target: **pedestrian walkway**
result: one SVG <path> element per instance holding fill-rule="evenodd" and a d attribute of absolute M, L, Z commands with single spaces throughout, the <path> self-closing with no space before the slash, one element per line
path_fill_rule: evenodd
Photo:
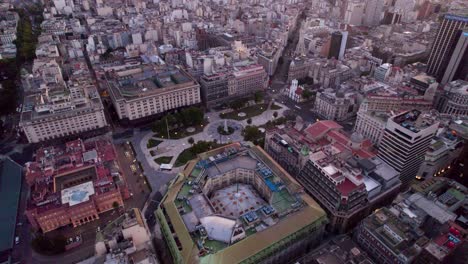
<path fill-rule="evenodd" d="M 140 150 L 151 168 L 158 170 L 160 165 L 153 160 L 165 156 L 172 156 L 171 164 L 173 165 L 181 152 L 190 146 L 188 140 L 190 137 L 194 139 L 194 142 L 202 141 L 212 141 L 216 139 L 218 142 L 225 143 L 244 140 L 241 134 L 241 130 L 235 131 L 232 135 L 219 137 L 219 134 L 213 132 L 213 128 L 216 130 L 218 125 L 222 125 L 225 119 L 219 118 L 220 111 L 212 112 L 204 114 L 210 123 L 206 126 L 202 132 L 179 139 L 168 139 L 153 137 L 154 133 L 150 131 L 138 138 L 140 139 L 139 144 Z M 271 109 L 271 102 L 269 105 L 269 109 L 265 111 L 261 114 L 252 118 L 252 125 L 261 126 L 274 119 L 274 112 L 278 113 L 278 118 L 284 116 L 284 111 L 288 109 L 288 107 L 278 102 L 274 103 L 282 108 L 275 110 Z M 151 138 L 164 141 L 157 146 L 147 149 L 147 141 Z M 241 121 L 237 120 L 227 119 L 230 124 L 237 124 L 242 127 L 248 126 L 247 119 Z M 150 151 L 154 151 L 155 155 L 151 156 Z M 177 169 L 174 167 L 173 171 Z"/>

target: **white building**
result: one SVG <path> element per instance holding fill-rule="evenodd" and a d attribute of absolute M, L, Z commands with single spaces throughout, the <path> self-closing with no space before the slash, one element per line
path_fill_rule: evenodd
<path fill-rule="evenodd" d="M 36 59 L 33 66 L 33 73 L 38 72 L 35 74 L 28 75 L 24 81 L 24 86 L 26 91 L 32 91 L 24 97 L 23 106 L 19 125 L 30 143 L 35 143 L 47 140 L 79 134 L 106 127 L 107 123 L 104 113 L 104 108 L 99 95 L 88 70 L 84 60 L 78 61 L 74 61 L 75 70 L 69 78 L 68 82 L 64 82 L 61 72 L 62 72 L 55 60 L 48 61 L 42 64 L 39 59 Z"/>
<path fill-rule="evenodd" d="M 431 141 L 435 134 L 438 128 L 439 122 L 435 121 L 434 113 L 422 113 L 417 110 L 412 110 L 397 115 L 390 118 L 387 123 L 383 136 L 380 142 L 379 152 L 378 156 L 384 161 L 400 173 L 400 179 L 404 187 L 409 186 L 416 176 L 420 167 L 423 162 L 423 158 L 430 145 Z"/>
<path fill-rule="evenodd" d="M 108 72 L 106 76 L 109 93 L 119 118 L 130 121 L 150 116 L 181 107 L 193 105 L 201 103 L 200 88 L 199 84 L 188 74 L 176 67 L 164 65 L 140 65 L 135 67 L 134 65 L 128 65 L 128 67 L 122 67 L 111 72 Z"/>
<path fill-rule="evenodd" d="M 385 112 L 378 112 L 370 111 L 372 112 L 363 111 L 360 109 L 357 113 L 357 117 L 354 129 L 354 131 L 359 132 L 363 137 L 369 139 L 377 148 L 383 135 L 384 131 L 389 115 Z"/>
<path fill-rule="evenodd" d="M 295 102 L 297 102 L 298 103 L 303 101 L 302 92 L 303 94 L 304 89 L 303 87 L 298 85 L 298 80 L 293 80 L 290 86 L 288 93 L 288 97 Z"/>

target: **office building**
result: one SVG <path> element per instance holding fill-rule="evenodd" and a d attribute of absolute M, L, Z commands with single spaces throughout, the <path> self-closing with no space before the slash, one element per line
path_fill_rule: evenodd
<path fill-rule="evenodd" d="M 417 110 L 413 110 L 398 114 L 388 119 L 384 133 L 380 142 L 379 157 L 399 173 L 403 188 L 408 187 L 414 179 L 424 159 L 422 159 L 429 148 L 431 141 L 437 131 L 439 123 L 435 119 L 437 116 L 430 112 L 422 112 Z"/>
<path fill-rule="evenodd" d="M 455 116 L 456 117 L 468 117 L 468 81 L 460 80 L 455 80 L 445 85 L 443 90 L 437 92 L 436 99 L 435 98 L 434 106 L 439 112 Z"/>
<path fill-rule="evenodd" d="M 62 70 L 55 60 L 47 60 L 36 59 L 33 68 L 33 74 L 26 77 L 24 87 L 26 91 L 23 104 L 19 125 L 30 143 L 35 143 L 65 137 L 76 136 L 77 134 L 94 133 L 107 127 L 107 122 L 104 113 L 104 108 L 100 98 L 99 94 L 84 60 L 79 60 L 73 61 L 73 73 L 69 76 L 69 80 L 65 82 L 62 75 Z"/>
<path fill-rule="evenodd" d="M 444 76 L 456 47 L 458 45 L 457 40 L 463 42 L 467 40 L 464 37 L 460 38 L 460 33 L 462 29 L 468 25 L 468 17 L 459 15 L 450 14 L 446 14 L 443 19 L 440 25 L 429 55 L 427 66 L 427 73 L 435 77 L 440 82 Z M 452 70 L 451 68 L 446 79 L 447 82 L 452 81 L 448 78 L 451 74 Z M 461 43 L 460 45 L 465 47 L 466 50 L 466 44 Z M 457 49 L 458 52 L 461 52 L 461 49 Z M 454 68 L 456 63 L 453 63 Z"/>
<path fill-rule="evenodd" d="M 196 80 L 180 68 L 174 66 L 162 65 L 147 65 L 126 65 L 120 69 L 115 70 L 106 74 L 107 87 L 119 119 L 126 121 L 132 121 L 153 116 L 171 110 L 201 103 L 200 87 Z"/>
<path fill-rule="evenodd" d="M 454 80 L 468 80 L 468 28 L 464 28 L 466 29 L 460 30 L 457 34 L 457 38 L 455 41 L 455 46 L 447 65 L 447 69 L 445 71 L 440 84 L 445 84 Z"/>
<path fill-rule="evenodd" d="M 278 63 L 279 59 L 282 54 L 283 48 L 284 47 L 275 45 L 269 44 L 264 44 L 261 48 L 260 52 L 257 55 L 257 60 L 258 64 L 262 65 L 269 76 L 271 76 L 275 73 Z"/>
<path fill-rule="evenodd" d="M 348 1 L 346 8 L 344 19 L 344 22 L 351 25 L 357 26 L 361 26 L 364 14 L 365 8 L 365 3 L 359 1 L 353 0 L 355 1 Z"/>
<path fill-rule="evenodd" d="M 164 238 L 175 263 L 283 263 L 304 255 L 311 247 L 320 244 L 327 219 L 326 214 L 310 196 L 304 193 L 301 185 L 297 182 L 259 147 L 234 143 L 202 154 L 194 160 L 189 162 L 181 173 L 174 179 L 156 212 Z"/>
<path fill-rule="evenodd" d="M 305 125 L 299 121 L 292 127 L 288 126 L 283 129 L 274 129 L 266 131 L 265 142 L 265 149 L 267 153 L 289 172 L 296 177 L 306 190 L 326 211 L 330 219 L 328 229 L 333 232 L 345 232 L 351 228 L 374 209 L 392 199 L 398 193 L 400 185 L 399 176 L 397 172 L 377 157 L 372 148 L 372 144 L 357 133 L 348 136 L 342 131 L 342 127 L 333 121 L 320 121 L 304 128 Z"/>
<path fill-rule="evenodd" d="M 328 59 L 334 58 L 337 59 L 339 58 L 342 43 L 343 35 L 341 32 L 337 31 L 336 31 L 331 34 L 330 47 L 328 55 Z"/>
<path fill-rule="evenodd" d="M 208 107 L 218 106 L 223 103 L 227 103 L 235 99 L 243 98 L 253 96 L 256 92 L 265 90 L 268 84 L 268 76 L 263 67 L 258 64 L 251 64 L 231 67 L 222 67 L 216 70 L 216 72 L 205 72 L 200 78 L 201 93 L 203 101 L 206 105 Z"/>
<path fill-rule="evenodd" d="M 379 25 L 382 17 L 382 15 L 384 4 L 384 0 L 366 0 L 365 11 L 365 13 L 363 19 L 363 25 L 371 27 L 371 26 L 375 26 Z"/>
<path fill-rule="evenodd" d="M 130 193 L 120 174 L 114 147 L 111 142 L 104 140 L 83 141 L 79 139 L 61 145 L 41 148 L 36 151 L 34 161 L 26 162 L 26 182 L 30 188 L 30 199 L 25 213 L 33 229 L 41 231 L 45 233 L 69 225 L 77 227 L 99 219 L 99 215 L 110 210 L 123 206 L 123 199 L 130 198 Z"/>

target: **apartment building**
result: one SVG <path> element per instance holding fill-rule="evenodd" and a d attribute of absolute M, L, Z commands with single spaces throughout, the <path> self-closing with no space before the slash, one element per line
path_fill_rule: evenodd
<path fill-rule="evenodd" d="M 106 73 L 106 85 L 118 116 L 122 120 L 132 121 L 151 116 L 182 107 L 189 106 L 201 103 L 200 87 L 196 80 L 184 71 L 176 66 L 160 65 L 127 65 Z"/>

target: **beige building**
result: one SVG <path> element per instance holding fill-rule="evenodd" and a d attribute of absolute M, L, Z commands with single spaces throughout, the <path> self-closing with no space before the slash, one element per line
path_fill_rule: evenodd
<path fill-rule="evenodd" d="M 60 72 L 49 75 L 56 83 L 50 82 L 44 71 L 42 71 L 40 77 L 33 75 L 27 77 L 25 83 L 40 82 L 39 87 L 28 87 L 29 93 L 25 96 L 19 125 L 30 143 L 34 143 L 91 131 L 106 127 L 107 123 L 104 113 L 104 108 L 96 88 L 92 81 L 84 61 L 75 61 L 76 70 L 67 83 L 64 82 Z"/>
<path fill-rule="evenodd" d="M 135 66 L 129 65 L 126 67 L 112 72 L 108 72 L 106 76 L 109 93 L 118 115 L 119 119 L 134 120 L 146 117 L 181 107 L 197 104 L 201 102 L 200 87 L 198 83 L 187 73 L 177 67 L 171 66 L 139 65 Z"/>
<path fill-rule="evenodd" d="M 358 132 L 365 138 L 370 139 L 372 143 L 377 147 L 383 134 L 389 116 L 388 112 L 373 112 L 375 111 L 370 112 L 359 110 L 357 114 L 356 125 L 355 123 L 354 131 Z"/>
<path fill-rule="evenodd" d="M 321 93 L 317 93 L 317 94 L 314 106 L 314 111 L 323 118 L 328 120 L 343 121 L 353 117 L 356 113 L 358 105 L 357 106 L 355 96 L 346 94 L 346 95 L 340 92 L 336 93 L 328 93 L 325 92 Z"/>

